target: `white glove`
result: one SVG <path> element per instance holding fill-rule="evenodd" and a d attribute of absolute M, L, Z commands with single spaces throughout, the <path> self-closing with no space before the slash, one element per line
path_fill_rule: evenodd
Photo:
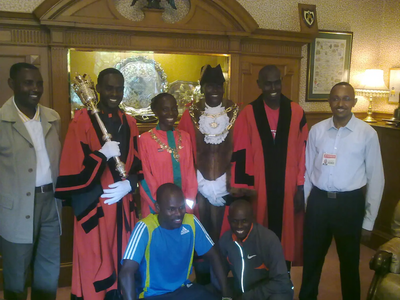
<path fill-rule="evenodd" d="M 224 206 L 226 202 L 222 197 L 229 194 L 226 188 L 226 173 L 225 173 L 215 180 L 207 180 L 204 178 L 199 170 L 197 170 L 198 191 L 214 206 Z"/>
<path fill-rule="evenodd" d="M 108 199 L 104 201 L 104 203 L 110 205 L 118 202 L 119 201 L 132 190 L 129 180 L 125 180 L 123 181 L 119 181 L 109 185 L 109 189 L 104 189 L 104 194 L 101 195 L 101 198 L 108 198 Z"/>
<path fill-rule="evenodd" d="M 107 141 L 99 151 L 100 152 L 105 156 L 106 156 L 107 160 L 108 160 L 113 157 L 118 156 L 122 155 L 121 154 L 119 147 L 119 142 L 113 141 Z"/>
<path fill-rule="evenodd" d="M 207 198 L 207 199 L 212 205 L 220 207 L 220 206 L 224 206 L 226 202 L 222 197 L 217 197 L 215 198 Z"/>

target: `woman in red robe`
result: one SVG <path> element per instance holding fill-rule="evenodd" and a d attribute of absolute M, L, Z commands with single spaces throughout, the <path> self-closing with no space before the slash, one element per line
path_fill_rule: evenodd
<path fill-rule="evenodd" d="M 194 167 L 192 147 L 189 134 L 184 131 L 173 129 L 178 116 L 178 109 L 176 101 L 174 97 L 167 93 L 162 93 L 153 98 L 151 108 L 159 120 L 157 127 L 141 135 L 139 142 L 139 152 L 142 158 L 142 164 L 144 179 L 140 182 L 141 208 L 141 218 L 145 217 L 149 214 L 155 212 L 154 202 L 156 201 L 156 192 L 159 186 L 165 183 L 174 183 L 182 188 L 187 201 L 186 211 L 192 214 L 197 192 L 197 181 Z"/>

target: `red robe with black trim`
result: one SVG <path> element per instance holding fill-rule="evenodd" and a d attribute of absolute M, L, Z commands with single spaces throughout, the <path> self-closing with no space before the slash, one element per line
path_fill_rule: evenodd
<path fill-rule="evenodd" d="M 150 132 L 146 132 L 141 135 L 139 141 L 139 151 L 142 161 L 143 174 L 149 188 L 152 198 L 156 201 L 156 193 L 159 186 L 166 183 L 174 183 L 173 165 L 172 163 L 171 154 L 161 148 L 159 144 L 152 138 Z M 196 202 L 197 188 L 198 188 L 196 174 L 194 167 L 192 147 L 189 134 L 180 130 L 182 141 L 180 145 L 184 147 L 178 151 L 181 177 L 182 190 L 186 199 Z M 140 184 L 141 206 L 142 219 L 151 213 L 150 208 L 155 211 L 154 203 L 143 188 L 142 184 Z M 163 144 L 168 145 L 167 131 L 152 129 Z M 173 130 L 176 145 L 178 148 L 178 130 Z M 186 205 L 187 213 L 191 213 L 194 211 Z"/>
<path fill-rule="evenodd" d="M 110 205 L 104 204 L 104 199 L 100 197 L 108 186 L 116 181 L 120 180 L 120 176 L 115 170 L 115 163 L 112 158 L 107 162 L 106 157 L 99 151 L 104 143 L 101 139 L 102 134 L 98 125 L 93 116 L 88 113 L 86 108 L 76 112 L 75 117 L 70 124 L 63 148 L 60 166 L 60 172 L 56 188 L 56 197 L 65 200 L 65 203 L 71 203 L 75 214 L 73 245 L 73 270 L 72 274 L 71 299 L 81 299 L 94 300 L 113 299 L 118 293 L 118 275 L 121 259 L 137 219 L 132 194 L 128 194 L 115 204 Z M 123 142 L 120 143 L 121 159 L 125 164 L 125 168 L 128 174 L 137 174 L 141 168 L 137 148 L 138 131 L 135 119 L 119 110 L 119 114 L 122 124 L 121 128 Z M 133 191 L 136 186 L 132 186 Z"/>
<path fill-rule="evenodd" d="M 234 152 L 232 158 L 231 185 L 233 191 L 243 189 L 255 189 L 257 193 L 257 198 L 254 208 L 257 222 L 267 227 L 276 233 L 281 240 L 286 260 L 291 261 L 298 265 L 302 263 L 302 245 L 304 212 L 294 213 L 294 197 L 297 191 L 297 186 L 304 185 L 305 163 L 305 146 L 308 135 L 308 130 L 304 110 L 296 103 L 291 101 L 282 94 L 281 98 L 278 125 L 275 140 L 272 136 L 265 109 L 262 96 L 245 107 L 237 119 L 234 129 Z"/>

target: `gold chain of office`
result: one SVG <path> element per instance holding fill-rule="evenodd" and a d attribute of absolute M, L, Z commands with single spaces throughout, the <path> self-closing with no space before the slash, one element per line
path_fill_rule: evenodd
<path fill-rule="evenodd" d="M 173 148 L 167 145 L 160 140 L 154 132 L 152 128 L 149 132 L 150 132 L 152 139 L 156 141 L 162 149 L 167 151 L 168 153 L 173 154 L 174 159 L 178 162 L 180 157 L 178 151 L 182 149 L 183 149 L 182 142 L 182 138 L 180 130 L 176 130 L 176 131 L 178 135 L 178 144 L 176 148 Z"/>
<path fill-rule="evenodd" d="M 217 114 L 208 114 L 204 112 L 206 111 L 199 111 L 200 110 L 198 108 L 193 105 L 191 105 L 189 109 L 189 113 L 196 128 L 200 131 L 200 127 L 198 122 L 196 119 L 195 114 L 195 110 L 196 110 L 200 112 L 200 114 L 210 118 L 214 118 L 215 119 L 219 117 L 232 111 L 233 111 L 233 114 L 228 125 L 227 126 L 221 133 L 217 134 L 214 134 L 202 133 L 207 136 L 214 137 L 225 134 L 227 132 L 231 129 L 235 122 L 238 114 L 239 108 L 235 103 L 234 105 L 227 108 L 224 111 Z"/>

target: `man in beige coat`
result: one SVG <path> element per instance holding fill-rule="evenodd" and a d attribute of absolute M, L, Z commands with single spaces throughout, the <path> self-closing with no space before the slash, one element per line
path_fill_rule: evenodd
<path fill-rule="evenodd" d="M 57 177 L 61 146 L 59 138 L 60 120 L 59 115 L 53 110 L 38 104 L 43 91 L 43 80 L 39 71 L 35 66 L 25 63 L 18 63 L 11 67 L 9 85 L 15 94 L 0 109 L 0 251 L 3 261 L 4 299 L 26 299 L 27 295 L 25 285 L 30 266 L 32 266 L 32 299 L 56 299 L 60 262 L 60 219 L 61 205 L 59 201 L 54 198 L 53 192 Z"/>

